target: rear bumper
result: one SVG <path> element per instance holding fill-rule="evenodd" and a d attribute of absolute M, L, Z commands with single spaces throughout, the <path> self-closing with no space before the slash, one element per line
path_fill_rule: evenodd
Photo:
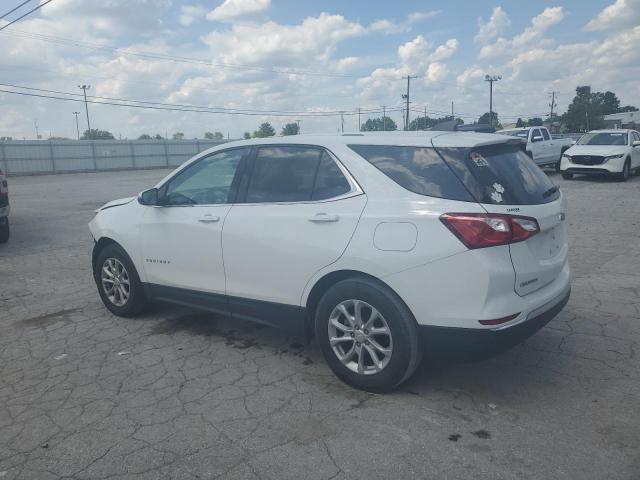
<path fill-rule="evenodd" d="M 484 358 L 508 349 L 520 343 L 548 324 L 564 307 L 568 302 L 570 295 L 570 288 L 565 294 L 531 313 L 526 320 L 509 327 L 494 330 L 419 325 L 426 355 L 441 358 L 472 359 Z"/>

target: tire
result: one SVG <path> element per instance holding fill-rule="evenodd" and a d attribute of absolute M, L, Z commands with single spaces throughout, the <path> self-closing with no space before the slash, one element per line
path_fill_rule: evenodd
<path fill-rule="evenodd" d="M 629 179 L 631 175 L 630 168 L 630 161 L 628 158 L 624 163 L 622 172 L 616 175 L 616 179 L 621 182 L 625 182 Z"/>
<path fill-rule="evenodd" d="M 145 310 L 147 303 L 138 274 L 131 260 L 123 248 L 116 244 L 109 244 L 100 251 L 96 259 L 94 271 L 94 278 L 101 298 L 106 308 L 114 314 L 123 317 L 135 317 Z M 114 287 L 109 289 L 109 284 Z"/>
<path fill-rule="evenodd" d="M 315 333 L 326 362 L 337 377 L 350 386 L 372 392 L 382 392 L 392 390 L 408 379 L 415 371 L 422 357 L 422 353 L 417 322 L 408 308 L 395 293 L 385 286 L 373 280 L 365 278 L 351 278 L 336 283 L 322 296 L 315 313 Z M 361 312 L 359 324 L 360 328 L 351 328 L 353 320 L 358 326 L 356 307 Z M 371 352 L 375 353 L 378 362 L 374 361 Z M 371 333 L 371 329 L 377 329 L 378 335 Z M 373 315 L 373 309 L 379 312 L 379 316 Z M 330 335 L 334 340 L 334 346 L 330 343 Z M 343 306 L 351 319 L 344 314 Z M 346 340 L 335 342 L 340 337 Z M 391 352 L 386 355 L 383 350 Z"/>
<path fill-rule="evenodd" d="M 4 244 L 4 243 L 8 242 L 10 235 L 10 229 L 9 220 L 10 219 L 6 218 L 6 223 L 0 225 L 0 244 Z"/>
<path fill-rule="evenodd" d="M 562 178 L 566 180 L 569 180 L 573 178 L 573 174 L 572 173 L 568 173 L 564 172 L 562 174 Z"/>

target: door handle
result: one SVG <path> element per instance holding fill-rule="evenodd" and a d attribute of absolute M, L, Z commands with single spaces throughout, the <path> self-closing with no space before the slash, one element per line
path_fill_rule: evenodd
<path fill-rule="evenodd" d="M 316 223 L 322 223 L 335 222 L 339 220 L 339 216 L 337 215 L 331 215 L 324 213 L 318 213 L 313 216 L 314 217 L 309 218 L 309 221 Z"/>
<path fill-rule="evenodd" d="M 198 221 L 202 223 L 214 223 L 219 221 L 221 217 L 208 214 L 206 214 L 198 218 Z"/>

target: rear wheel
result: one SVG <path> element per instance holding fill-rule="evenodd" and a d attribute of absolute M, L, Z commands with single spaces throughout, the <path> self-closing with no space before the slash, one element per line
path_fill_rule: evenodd
<path fill-rule="evenodd" d="M 629 159 L 627 159 L 624 164 L 623 169 L 621 173 L 617 175 L 617 180 L 623 182 L 627 181 L 630 177 L 631 176 L 630 169 L 630 163 Z"/>
<path fill-rule="evenodd" d="M 3 223 L 2 224 L 2 219 L 0 219 L 0 244 L 5 243 L 9 240 L 10 232 L 9 218 L 5 218 Z"/>
<path fill-rule="evenodd" d="M 101 298 L 105 306 L 116 315 L 126 317 L 132 317 L 141 313 L 145 308 L 147 304 L 139 277 L 132 262 L 126 252 L 118 244 L 110 244 L 100 251 L 95 262 L 94 278 Z"/>
<path fill-rule="evenodd" d="M 417 323 L 409 310 L 393 291 L 375 281 L 364 278 L 354 278 L 341 281 L 329 289 L 321 299 L 316 310 L 315 323 L 316 336 L 325 358 L 332 371 L 344 382 L 356 388 L 377 392 L 388 391 L 398 386 L 412 375 L 419 364 L 422 354 Z"/>
<path fill-rule="evenodd" d="M 568 173 L 564 172 L 562 174 L 562 178 L 566 180 L 569 180 L 573 178 L 573 174 L 572 173 Z"/>

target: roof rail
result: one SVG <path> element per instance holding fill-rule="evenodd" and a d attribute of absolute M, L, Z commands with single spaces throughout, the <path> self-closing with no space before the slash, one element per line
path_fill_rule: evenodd
<path fill-rule="evenodd" d="M 456 120 L 450 120 L 435 125 L 429 130 L 436 131 L 461 131 L 468 132 L 489 133 L 493 133 L 497 130 L 489 124 L 471 124 L 467 125 L 461 124 Z"/>

